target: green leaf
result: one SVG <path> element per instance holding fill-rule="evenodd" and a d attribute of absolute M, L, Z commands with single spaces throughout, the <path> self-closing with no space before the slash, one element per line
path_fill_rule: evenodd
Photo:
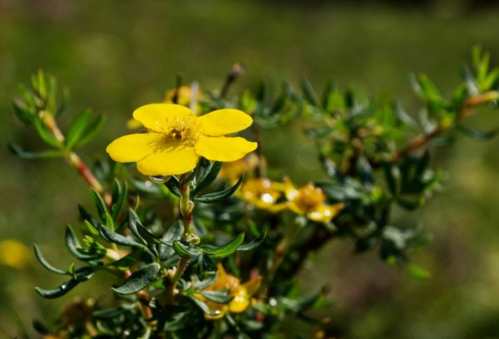
<path fill-rule="evenodd" d="M 228 291 L 209 291 L 205 290 L 199 292 L 207 299 L 216 303 L 221 304 L 226 304 L 230 302 L 233 298 L 226 292 Z"/>
<path fill-rule="evenodd" d="M 498 135 L 499 131 L 499 127 L 488 131 L 482 131 L 459 124 L 458 126 L 457 124 L 457 130 L 463 134 L 467 136 L 476 140 L 485 141 L 491 140 L 493 138 Z"/>
<path fill-rule="evenodd" d="M 312 105 L 316 106 L 318 105 L 318 101 L 317 96 L 313 87 L 309 81 L 305 80 L 304 79 L 301 83 L 301 87 L 305 100 Z"/>
<path fill-rule="evenodd" d="M 31 125 L 36 117 L 36 116 L 26 105 L 22 100 L 16 99 L 15 99 L 13 103 L 13 106 L 14 112 L 17 117 L 20 121 L 26 125 Z"/>
<path fill-rule="evenodd" d="M 103 238 L 110 242 L 120 245 L 124 246 L 133 247 L 139 248 L 151 254 L 152 256 L 152 254 L 148 248 L 141 243 L 140 243 L 133 239 L 112 231 L 102 225 L 100 225 L 99 229 L 101 234 Z"/>
<path fill-rule="evenodd" d="M 199 178 L 199 181 L 195 188 L 192 191 L 192 195 L 194 196 L 212 183 L 216 178 L 221 170 L 222 164 L 221 162 L 212 162 L 201 178 Z"/>
<path fill-rule="evenodd" d="M 129 227 L 132 232 L 135 236 L 146 244 L 151 243 L 158 243 L 160 238 L 155 235 L 142 224 L 139 217 L 133 209 L 129 209 Z"/>
<path fill-rule="evenodd" d="M 56 268 L 46 261 L 38 245 L 34 244 L 34 250 L 35 256 L 42 266 L 49 271 L 58 274 L 62 275 L 66 275 L 68 274 L 66 271 Z"/>
<path fill-rule="evenodd" d="M 128 188 L 126 184 L 122 185 L 121 184 L 118 179 L 115 179 L 113 183 L 112 192 L 112 201 L 111 214 L 114 220 L 115 219 L 116 219 L 124 204 L 126 200 L 128 191 Z"/>
<path fill-rule="evenodd" d="M 83 251 L 75 233 L 69 224 L 65 232 L 65 239 L 66 245 L 71 254 L 77 258 L 86 261 L 98 259 L 104 256 L 102 254 L 97 253 L 91 254 L 87 253 Z"/>
<path fill-rule="evenodd" d="M 61 157 L 64 155 L 62 151 L 58 150 L 48 150 L 36 152 L 31 152 L 23 150 L 19 145 L 13 143 L 9 143 L 8 145 L 8 149 L 15 155 L 22 159 L 32 160 L 33 159 L 45 159 L 52 158 Z"/>
<path fill-rule="evenodd" d="M 94 199 L 95 204 L 97 208 L 100 219 L 106 226 L 113 230 L 115 229 L 115 226 L 113 218 L 109 211 L 108 207 L 103 198 L 98 192 L 92 190 L 92 194 Z"/>
<path fill-rule="evenodd" d="M 60 297 L 66 294 L 74 288 L 81 282 L 76 279 L 71 279 L 66 282 L 65 282 L 56 288 L 54 289 L 44 289 L 39 287 L 35 287 L 35 291 L 41 296 L 48 299 L 52 299 Z"/>
<path fill-rule="evenodd" d="M 237 251 L 250 251 L 260 246 L 265 240 L 267 236 L 267 229 L 262 236 L 260 238 L 251 240 L 250 242 L 243 244 L 240 245 L 237 249 Z"/>
<path fill-rule="evenodd" d="M 72 149 L 80 140 L 83 135 L 86 128 L 87 128 L 91 118 L 92 114 L 89 110 L 85 110 L 78 115 L 72 123 L 70 127 L 66 137 L 65 144 L 68 149 Z"/>
<path fill-rule="evenodd" d="M 222 200 L 230 196 L 238 189 L 241 184 L 243 180 L 243 177 L 240 177 L 236 184 L 223 190 L 216 192 L 207 193 L 203 195 L 196 197 L 192 198 L 196 202 L 207 203 L 211 203 Z"/>
<path fill-rule="evenodd" d="M 196 257 L 202 254 L 202 252 L 200 248 L 187 245 L 178 240 L 177 240 L 173 242 L 173 247 L 175 251 L 179 256 L 184 257 Z"/>
<path fill-rule="evenodd" d="M 169 227 L 165 234 L 163 236 L 162 241 L 166 244 L 171 246 L 172 245 L 174 241 L 179 240 L 181 239 L 184 232 L 183 222 L 177 221 Z"/>
<path fill-rule="evenodd" d="M 105 120 L 103 115 L 97 115 L 96 118 L 89 123 L 78 141 L 75 146 L 82 146 L 93 140 L 96 135 L 100 132 L 101 129 L 104 124 Z"/>
<path fill-rule="evenodd" d="M 116 288 L 112 288 L 114 292 L 122 295 L 126 295 L 135 293 L 145 288 L 157 279 L 161 266 L 157 263 L 152 263 L 145 266 L 141 269 L 133 273 L 125 282 L 125 283 Z"/>
<path fill-rule="evenodd" d="M 178 197 L 179 196 L 181 195 L 180 190 L 180 184 L 178 180 L 174 177 L 171 177 L 165 184 L 168 189 L 169 189 L 171 193 Z"/>
<path fill-rule="evenodd" d="M 418 76 L 413 76 L 412 81 L 413 79 L 413 86 L 415 91 L 423 100 L 437 103 L 442 101 L 442 97 L 439 90 L 435 84 L 434 84 L 426 75 L 422 74 Z"/>
<path fill-rule="evenodd" d="M 397 196 L 399 192 L 400 171 L 397 166 L 393 166 L 389 164 L 385 164 L 383 167 L 384 172 L 386 181 L 389 189 L 391 193 L 395 196 Z"/>
<path fill-rule="evenodd" d="M 45 125 L 40 119 L 35 119 L 34 121 L 34 125 L 38 134 L 43 141 L 49 145 L 50 145 L 57 148 L 61 148 L 61 144 L 48 128 Z"/>
<path fill-rule="evenodd" d="M 420 280 L 426 280 L 430 278 L 431 277 L 431 273 L 426 269 L 425 268 L 415 264 L 409 264 L 407 267 L 407 271 L 410 277 Z"/>
<path fill-rule="evenodd" d="M 201 247 L 204 253 L 210 256 L 217 258 L 221 258 L 226 257 L 234 253 L 243 242 L 245 237 L 245 233 L 241 233 L 235 238 L 231 241 L 219 247 L 211 245 L 202 245 Z"/>

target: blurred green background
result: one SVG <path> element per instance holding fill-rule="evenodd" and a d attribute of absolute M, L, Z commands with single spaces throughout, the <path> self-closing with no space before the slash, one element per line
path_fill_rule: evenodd
<path fill-rule="evenodd" d="M 262 78 L 277 86 L 285 78 L 295 83 L 305 77 L 321 88 L 329 78 L 341 86 L 360 89 L 363 93 L 401 99 L 409 107 L 418 108 L 407 79 L 410 72 L 427 72 L 444 90 L 449 90 L 458 82 L 462 64 L 466 61 L 472 46 L 481 44 L 499 60 L 499 10 L 489 1 L 448 0 L 412 2 L 408 1 L 250 1 L 238 0 L 126 1 L 0 0 L 0 142 L 4 145 L 14 140 L 25 146 L 36 145 L 31 133 L 13 118 L 10 102 L 21 82 L 27 83 L 31 74 L 41 67 L 55 75 L 72 90 L 70 110 L 73 114 L 88 107 L 107 116 L 107 125 L 100 137 L 86 148 L 85 159 L 91 162 L 100 156 L 106 143 L 123 131 L 132 110 L 143 103 L 160 100 L 165 90 L 174 86 L 176 74 L 180 73 L 188 81 L 197 79 L 204 88 L 219 88 L 234 61 L 243 63 L 248 71 L 234 90 L 253 85 Z M 403 221 L 423 224 L 433 235 L 432 244 L 414 254 L 415 262 L 431 271 L 431 278 L 421 281 L 412 279 L 404 270 L 391 267 L 379 261 L 374 253 L 353 256 L 349 241 L 336 241 L 319 253 L 305 269 L 304 290 L 312 291 L 325 284 L 331 285 L 330 299 L 335 303 L 328 311 L 332 321 L 342 328 L 346 338 L 499 338 L 499 157 L 497 140 L 481 143 L 461 138 L 455 145 L 439 149 L 437 162 L 448 171 L 447 186 L 423 212 L 401 215 Z M 88 190 L 73 171 L 59 161 L 22 161 L 9 154 L 3 146 L 0 150 L 0 240 L 17 239 L 29 246 L 36 240 L 56 265 L 65 266 L 71 261 L 62 248 L 64 224 L 76 222 L 78 201 L 90 206 Z M 34 285 L 49 287 L 58 282 L 57 278 L 42 270 L 31 258 L 24 268 L 17 269 L 0 264 L 0 337 L 14 337 L 17 328 L 23 327 L 31 334 L 31 318 L 54 319 L 62 306 L 79 294 L 101 297 L 104 289 L 96 284 L 81 288 L 58 301 L 41 300 L 32 289 Z M 295 180 L 303 181 L 318 172 L 311 144 L 294 132 L 291 145 L 288 131 L 272 131 L 272 143 L 265 147 L 270 162 L 290 172 Z M 499 120 L 493 115 L 475 119 L 471 124 L 491 126 Z M 293 334 L 300 333 L 302 325 L 289 324 Z"/>

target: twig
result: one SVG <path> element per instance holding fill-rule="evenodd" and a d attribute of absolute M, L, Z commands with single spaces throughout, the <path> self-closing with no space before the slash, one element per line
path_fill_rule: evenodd
<path fill-rule="evenodd" d="M 219 99 L 224 99 L 227 95 L 230 88 L 237 79 L 243 74 L 244 70 L 242 66 L 237 63 L 233 65 L 231 70 L 227 76 L 224 84 L 220 92 Z"/>
<path fill-rule="evenodd" d="M 390 162 L 398 162 L 404 157 L 424 147 L 432 141 L 436 137 L 448 130 L 450 126 L 439 125 L 429 132 L 418 136 L 413 139 L 403 148 L 395 153 L 390 160 Z M 475 112 L 472 108 L 499 99 L 499 91 L 490 91 L 479 95 L 472 96 L 465 100 L 457 115 L 456 121 L 459 123 L 471 116 Z"/>

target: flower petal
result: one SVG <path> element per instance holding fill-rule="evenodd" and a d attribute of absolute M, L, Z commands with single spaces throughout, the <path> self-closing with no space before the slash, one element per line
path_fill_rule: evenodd
<path fill-rule="evenodd" d="M 171 125 L 171 121 L 181 120 L 188 116 L 194 116 L 193 112 L 188 108 L 182 105 L 162 103 L 157 103 L 155 104 L 150 104 L 139 107 L 133 113 L 133 117 L 145 126 L 147 129 L 158 132 L 167 132 L 169 127 Z"/>
<path fill-rule="evenodd" d="M 252 124 L 253 120 L 251 116 L 242 111 L 234 109 L 219 109 L 221 110 L 216 110 L 202 116 L 198 119 L 201 123 L 201 130 L 203 134 L 211 136 L 220 136 L 238 132 L 247 128 Z"/>
<path fill-rule="evenodd" d="M 252 142 L 240 137 L 213 137 L 201 136 L 198 140 L 195 146 L 195 152 L 209 160 L 220 161 L 233 161 L 241 159 L 247 154 L 253 151 L 257 148 L 257 142 Z"/>
<path fill-rule="evenodd" d="M 131 134 L 120 137 L 111 142 L 107 147 L 106 151 L 113 160 L 119 162 L 133 162 L 141 159 L 154 152 L 155 144 L 159 143 L 163 136 L 158 133 L 140 133 L 138 134 Z"/>
<path fill-rule="evenodd" d="M 165 146 L 160 150 L 153 153 L 138 162 L 137 167 L 140 172 L 145 175 L 161 175 L 163 176 L 183 174 L 192 171 L 197 164 L 199 157 L 195 152 L 193 147 L 187 147 L 177 143 L 170 146 Z"/>

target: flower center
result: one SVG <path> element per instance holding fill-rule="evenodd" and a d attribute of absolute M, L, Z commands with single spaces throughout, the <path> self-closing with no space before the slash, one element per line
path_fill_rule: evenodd
<path fill-rule="evenodd" d="M 298 191 L 296 199 L 296 203 L 299 207 L 301 209 L 308 211 L 312 210 L 323 203 L 325 200 L 325 196 L 321 189 L 313 186 L 311 183 L 302 188 Z"/>
<path fill-rule="evenodd" d="M 199 136 L 199 124 L 197 121 L 195 116 L 189 116 L 185 117 L 178 117 L 174 119 L 168 120 L 165 125 L 164 133 L 166 138 L 165 142 L 176 142 L 184 144 L 188 146 L 194 146 Z"/>

